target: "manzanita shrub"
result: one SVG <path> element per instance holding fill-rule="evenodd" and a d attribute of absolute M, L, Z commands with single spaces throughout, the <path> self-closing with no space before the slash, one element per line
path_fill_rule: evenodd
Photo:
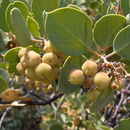
<path fill-rule="evenodd" d="M 31 111 L 33 105 L 37 111 L 41 111 L 40 129 L 61 130 L 63 129 L 68 130 L 123 130 L 130 130 L 130 108 L 129 104 L 130 86 L 130 9 L 130 0 L 99 0 L 95 1 L 81 0 L 12 0 L 2 0 L 0 4 L 0 100 L 0 108 L 4 113 L 1 119 L 0 127 L 2 128 L 3 119 L 7 120 L 4 114 L 16 108 L 27 109 L 27 108 Z M 19 129 L 26 128 L 21 125 Z"/>

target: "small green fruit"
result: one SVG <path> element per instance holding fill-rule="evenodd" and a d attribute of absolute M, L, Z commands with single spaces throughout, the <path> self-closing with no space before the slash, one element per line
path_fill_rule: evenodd
<path fill-rule="evenodd" d="M 52 73 L 50 77 L 48 78 L 51 80 L 56 80 L 58 78 L 60 70 L 59 67 L 55 67 L 52 69 Z"/>
<path fill-rule="evenodd" d="M 97 88 L 99 90 L 103 90 L 109 87 L 111 82 L 111 80 L 108 75 L 108 74 L 104 72 L 100 72 L 96 74 L 94 78 L 94 84 Z"/>
<path fill-rule="evenodd" d="M 24 75 L 25 73 L 25 68 L 20 64 L 22 63 L 18 63 L 16 66 L 16 68 L 19 73 L 20 74 Z"/>
<path fill-rule="evenodd" d="M 42 62 L 49 64 L 50 66 L 54 66 L 58 64 L 58 58 L 57 57 L 54 53 L 50 52 L 49 53 L 45 53 L 42 58 Z"/>
<path fill-rule="evenodd" d="M 28 48 L 21 48 L 18 53 L 18 57 L 20 58 L 25 55 L 28 51 Z"/>
<path fill-rule="evenodd" d="M 58 51 L 54 45 L 48 40 L 49 41 L 45 42 L 45 47 L 44 45 L 43 51 L 47 53 L 48 52 L 52 52 L 56 54 L 57 52 L 58 54 Z"/>
<path fill-rule="evenodd" d="M 27 55 L 22 56 L 20 60 L 21 63 L 24 68 L 34 67 L 41 63 L 41 58 L 39 54 L 33 51 L 29 51 L 29 52 L 25 54 Z"/>
<path fill-rule="evenodd" d="M 28 67 L 34 67 L 41 63 L 41 58 L 39 54 L 33 51 L 29 51 L 27 54 L 27 63 Z"/>
<path fill-rule="evenodd" d="M 82 70 L 86 76 L 94 76 L 98 71 L 98 66 L 94 61 L 88 60 L 82 65 Z"/>
<path fill-rule="evenodd" d="M 43 79 L 43 82 L 46 81 L 48 82 L 50 75 L 51 77 L 52 71 L 52 67 L 48 64 L 44 63 L 40 63 L 36 68 L 35 71 L 38 78 Z"/>
<path fill-rule="evenodd" d="M 95 100 L 100 93 L 98 90 L 90 90 L 89 92 L 88 90 L 86 97 L 87 97 L 87 101 L 91 103 L 92 102 Z"/>
<path fill-rule="evenodd" d="M 82 84 L 85 79 L 84 75 L 82 71 L 83 70 L 77 69 L 73 70 L 72 70 L 69 75 L 69 82 L 74 85 L 77 85 Z"/>
<path fill-rule="evenodd" d="M 20 62 L 20 63 L 24 69 L 28 68 L 27 61 L 27 59 L 25 55 L 21 57 Z"/>
<path fill-rule="evenodd" d="M 30 80 L 34 81 L 38 79 L 35 72 L 35 68 L 27 68 L 25 71 L 25 76 L 26 74 L 27 78 L 32 79 Z"/>

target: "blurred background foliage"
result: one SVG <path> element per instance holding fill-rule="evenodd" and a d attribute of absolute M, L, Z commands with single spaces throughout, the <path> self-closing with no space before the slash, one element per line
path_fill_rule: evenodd
<path fill-rule="evenodd" d="M 103 109 L 99 112 L 95 113 L 95 114 L 90 112 L 87 105 L 84 105 L 86 101 L 86 97 L 85 96 L 81 96 L 81 93 L 77 92 L 75 92 L 68 96 L 64 99 L 62 98 L 47 106 L 31 106 L 25 107 L 19 108 L 21 107 L 10 108 L 6 110 L 1 109 L 0 114 L 1 119 L 0 122 L 2 121 L 1 130 L 48 130 L 46 129 L 53 130 L 64 130 L 62 129 L 69 130 L 111 130 L 111 128 L 106 126 L 110 126 L 113 127 L 117 124 L 118 124 L 121 119 L 125 118 L 125 119 L 130 117 L 130 101 L 128 97 L 126 96 L 126 100 L 124 101 L 129 103 L 123 105 L 118 113 L 118 120 L 114 120 L 106 121 L 109 115 L 108 113 L 109 113 L 111 109 L 111 105 L 113 105 L 115 100 L 118 102 L 117 100 L 120 95 L 116 94 L 115 95 L 112 102 L 111 103 L 107 108 Z M 104 15 L 107 14 L 116 14 L 117 9 L 119 5 L 118 1 L 116 0 L 59 0 L 59 6 L 60 8 L 68 6 L 72 6 L 75 5 L 75 8 L 79 7 L 95 22 Z M 13 35 L 9 33 L 7 36 L 8 28 L 5 21 L 5 12 L 6 8 L 10 2 L 16 1 L 18 0 L 0 0 L 1 4 L 0 9 L 0 45 L 1 43 L 0 50 L 0 68 L 6 70 L 8 65 L 2 58 L 2 54 L 5 54 L 8 50 L 17 46 L 18 42 Z M 32 15 L 32 0 L 20 0 L 25 3 L 29 9 L 31 13 L 30 15 Z M 18 84 L 15 81 L 13 76 L 11 74 L 11 81 L 13 81 L 8 84 L 16 88 L 19 88 Z M 49 97 L 51 94 L 51 89 L 43 90 L 46 91 L 45 96 Z M 56 109 L 56 107 L 60 101 L 62 101 L 60 109 Z M 39 95 L 41 90 L 35 90 Z M 129 130 L 130 126 L 128 124 L 128 126 L 125 130 Z M 2 119 L 2 118 L 5 112 L 6 114 L 3 120 Z M 122 10 L 119 14 L 123 14 Z M 116 129 L 119 130 L 124 130 L 122 129 Z M 33 90 L 29 90 L 27 91 L 31 91 Z M 36 100 L 40 100 L 38 99 L 36 98 Z M 125 122 L 129 121 L 126 120 Z"/>

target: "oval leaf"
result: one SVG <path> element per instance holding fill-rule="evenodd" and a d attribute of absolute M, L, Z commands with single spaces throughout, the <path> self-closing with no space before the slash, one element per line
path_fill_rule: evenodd
<path fill-rule="evenodd" d="M 59 90 L 61 93 L 67 93 L 67 94 L 72 92 L 80 88 L 81 85 L 74 85 L 70 84 L 70 82 L 68 80 L 69 75 L 72 70 L 75 69 L 81 69 L 82 64 L 85 62 L 86 58 L 83 56 L 76 56 L 78 57 L 74 56 L 76 57 L 68 57 L 65 63 L 64 64 L 59 76 L 58 84 Z"/>
<path fill-rule="evenodd" d="M 39 38 L 40 36 L 39 30 L 39 26 L 37 22 L 32 18 L 28 16 L 27 20 L 27 24 L 30 31 L 34 37 Z"/>
<path fill-rule="evenodd" d="M 130 25 L 128 26 L 127 26 L 119 32 L 116 36 L 114 40 L 113 47 L 113 49 L 116 53 L 117 51 L 117 54 L 121 57 L 125 59 L 130 60 L 129 49 L 130 51 Z"/>
<path fill-rule="evenodd" d="M 8 27 L 13 33 L 13 27 L 12 26 L 14 25 L 12 25 L 10 13 L 13 8 L 15 7 L 19 9 L 23 16 L 26 21 L 27 16 L 29 16 L 29 10 L 24 2 L 18 1 L 14 1 L 14 2 L 9 4 L 6 10 L 5 15 L 6 22 L 8 26 Z"/>
<path fill-rule="evenodd" d="M 11 14 L 13 29 L 13 31 L 16 36 L 16 38 L 19 42 L 21 46 L 27 46 L 31 44 L 32 44 L 32 39 L 31 41 L 32 38 L 28 28 L 24 19 L 19 9 L 18 8 L 14 8 L 11 10 Z"/>
<path fill-rule="evenodd" d="M 1 30 L 0 31 L 0 53 L 3 54 L 8 50 L 7 46 L 6 46 L 9 40 L 9 38 L 6 34 L 6 33 Z"/>
<path fill-rule="evenodd" d="M 8 87 L 8 83 L 4 78 L 0 76 L 0 93 L 7 89 Z"/>
<path fill-rule="evenodd" d="M 9 69 L 8 67 L 9 73 L 13 73 L 17 75 L 18 75 L 18 73 L 16 69 L 16 65 L 18 64 L 19 60 L 18 56 L 18 52 L 21 48 L 22 47 L 19 47 L 11 49 L 5 54 L 4 58 L 9 64 Z"/>
<path fill-rule="evenodd" d="M 93 103 L 90 109 L 91 112 L 95 112 L 100 110 L 102 108 L 106 106 L 111 100 L 113 96 L 113 92 L 112 89 L 108 88 L 104 90 L 100 92 L 100 93 L 96 99 Z"/>
<path fill-rule="evenodd" d="M 5 25 L 6 22 L 5 17 L 5 13 L 6 9 L 10 2 L 10 0 L 3 0 L 1 1 L 0 2 L 0 27 L 2 30 L 7 32 L 8 30 L 8 28 L 6 24 Z"/>
<path fill-rule="evenodd" d="M 123 28 L 126 23 L 126 18 L 123 16 L 115 14 L 108 14 L 110 15 L 106 15 L 102 17 L 102 18 L 97 21 L 94 27 L 94 38 L 96 42 L 99 46 L 107 48 L 106 47 L 112 46 L 113 41 L 117 33 Z"/>
<path fill-rule="evenodd" d="M 120 121 L 119 125 L 114 129 L 116 130 L 129 130 L 130 128 L 130 118 L 126 119 L 124 119 Z"/>
<path fill-rule="evenodd" d="M 46 31 L 50 41 L 62 52 L 68 55 L 75 56 L 77 56 L 83 54 L 86 50 L 86 46 L 89 47 L 91 46 L 92 40 L 92 22 L 88 16 L 84 13 L 79 10 L 72 8 L 68 8 L 70 7 L 66 8 L 58 9 L 49 13 L 47 18 L 46 27 Z"/>
<path fill-rule="evenodd" d="M 9 81 L 9 75 L 8 74 L 4 69 L 0 68 L 0 76 L 6 80 L 7 81 Z"/>
<path fill-rule="evenodd" d="M 41 28 L 40 32 L 43 33 L 43 25 L 42 14 L 44 10 L 47 11 L 51 11 L 57 8 L 58 8 L 58 0 L 33 0 L 32 5 L 32 10 L 34 14 L 35 18 L 39 24 L 40 30 Z"/>

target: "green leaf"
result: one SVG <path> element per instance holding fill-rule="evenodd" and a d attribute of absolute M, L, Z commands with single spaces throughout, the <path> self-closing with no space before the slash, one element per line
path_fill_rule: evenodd
<path fill-rule="evenodd" d="M 114 129 L 116 130 L 129 130 L 130 128 L 130 118 L 126 119 L 124 119 L 120 121 L 119 125 Z"/>
<path fill-rule="evenodd" d="M 49 129 L 50 130 L 64 130 L 62 126 L 63 125 L 61 125 L 57 123 L 54 123 L 56 124 L 52 124 Z"/>
<path fill-rule="evenodd" d="M 19 63 L 18 52 L 21 48 L 22 47 L 18 47 L 11 49 L 5 54 L 4 58 L 9 64 L 9 69 L 8 67 L 9 73 L 13 73 L 17 75 L 18 75 L 18 73 L 16 69 L 16 65 Z"/>
<path fill-rule="evenodd" d="M 28 16 L 27 21 L 28 27 L 30 31 L 34 37 L 39 38 L 40 36 L 39 30 L 39 26 L 37 22 L 35 21 L 36 20 Z"/>
<path fill-rule="evenodd" d="M 32 44 L 32 39 L 31 41 L 32 37 L 27 26 L 25 21 L 19 9 L 18 8 L 14 8 L 11 10 L 11 14 L 13 29 L 13 31 L 16 36 L 16 38 L 19 42 L 21 46 L 27 46 L 31 44 Z"/>
<path fill-rule="evenodd" d="M 129 13 L 130 13 L 130 0 L 120 0 L 120 5 L 123 12 L 125 16 Z"/>
<path fill-rule="evenodd" d="M 5 13 L 6 9 L 10 2 L 10 0 L 2 0 L 0 3 L 0 28 L 4 31 L 8 32 L 8 28 L 6 24 L 4 23 L 6 23 L 5 18 Z"/>
<path fill-rule="evenodd" d="M 27 17 L 27 16 L 31 15 L 29 14 L 29 10 L 26 5 L 26 4 L 20 1 L 14 1 L 14 2 L 9 4 L 6 10 L 5 16 L 6 22 L 8 26 L 8 27 L 13 33 L 13 25 L 12 25 L 10 13 L 13 8 L 15 7 L 19 9 L 23 16 L 26 21 Z"/>
<path fill-rule="evenodd" d="M 93 103 L 90 109 L 91 112 L 95 112 L 99 111 L 99 110 L 107 105 L 111 100 L 113 96 L 113 92 L 111 88 L 108 88 L 104 90 L 100 92 L 100 93 L 96 99 Z"/>
<path fill-rule="evenodd" d="M 106 126 L 101 126 L 101 130 L 112 130 L 112 129 Z"/>
<path fill-rule="evenodd" d="M 94 27 L 94 38 L 96 42 L 99 46 L 107 48 L 106 47 L 112 46 L 113 41 L 117 33 L 123 28 L 126 23 L 126 18 L 123 16 L 115 14 L 108 14 L 110 15 L 106 15 L 99 19 L 96 23 Z"/>
<path fill-rule="evenodd" d="M 32 5 L 32 10 L 35 18 L 39 24 L 40 30 L 41 28 L 40 32 L 43 33 L 43 25 L 42 14 L 44 10 L 48 12 L 53 10 L 57 8 L 58 8 L 58 0 L 33 0 Z"/>
<path fill-rule="evenodd" d="M 121 57 L 125 59 L 130 60 L 129 49 L 130 51 L 130 25 L 127 26 L 120 31 L 119 32 L 116 36 L 114 40 L 113 46 L 113 50 Z"/>
<path fill-rule="evenodd" d="M 7 89 L 8 87 L 8 83 L 4 78 L 0 76 L 0 93 Z"/>
<path fill-rule="evenodd" d="M 0 68 L 0 78 L 1 76 L 4 80 L 9 81 L 9 75 L 8 74 L 4 69 Z"/>
<path fill-rule="evenodd" d="M 6 33 L 1 30 L 0 31 L 0 53 L 3 54 L 9 49 L 6 47 L 6 46 L 9 40 L 9 37 L 5 34 Z"/>
<path fill-rule="evenodd" d="M 46 30 L 49 40 L 55 45 L 57 49 L 64 53 L 68 55 L 75 56 L 81 55 L 82 54 L 86 52 L 86 47 L 90 47 L 92 42 L 92 24 L 93 24 L 89 17 L 86 14 L 79 10 L 72 8 L 67 7 L 59 9 L 58 9 L 49 13 L 48 14 L 46 25 Z"/>
<path fill-rule="evenodd" d="M 68 57 L 65 63 L 64 64 L 62 69 L 61 70 L 59 77 L 58 84 L 59 90 L 61 93 L 65 93 L 67 94 L 73 92 L 78 89 L 79 89 L 81 85 L 72 85 L 68 80 L 69 75 L 72 70 L 75 69 L 81 69 L 82 64 L 85 62 L 86 58 L 83 56 L 77 56 L 73 57 Z"/>

